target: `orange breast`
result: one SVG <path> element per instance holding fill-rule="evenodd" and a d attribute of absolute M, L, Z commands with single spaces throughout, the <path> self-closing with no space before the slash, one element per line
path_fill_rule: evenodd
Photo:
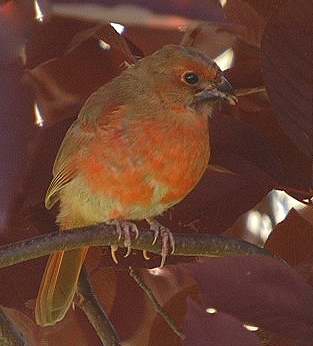
<path fill-rule="evenodd" d="M 207 127 L 204 123 L 192 126 L 167 126 L 162 122 L 158 123 L 154 120 L 134 125 L 124 131 L 113 131 L 104 137 L 100 137 L 90 145 L 88 155 L 80 159 L 79 164 L 80 170 L 84 176 L 91 190 L 96 193 L 118 201 L 121 206 L 120 217 L 130 217 L 126 214 L 134 205 L 147 210 L 152 208 L 157 203 L 164 205 L 165 210 L 169 205 L 176 204 L 188 194 L 198 182 L 207 166 L 209 155 L 209 141 Z M 161 187 L 166 192 L 156 200 L 155 190 Z"/>
<path fill-rule="evenodd" d="M 158 132 L 152 131 L 149 136 L 152 140 L 151 146 L 155 150 L 150 150 L 150 154 L 147 155 L 150 168 L 156 181 L 168 188 L 168 192 L 162 197 L 161 202 L 167 204 L 175 204 L 185 197 L 194 187 L 200 180 L 208 164 L 209 156 L 209 135 L 206 127 L 202 122 L 197 126 L 183 126 L 173 127 L 165 133 L 161 130 Z"/>

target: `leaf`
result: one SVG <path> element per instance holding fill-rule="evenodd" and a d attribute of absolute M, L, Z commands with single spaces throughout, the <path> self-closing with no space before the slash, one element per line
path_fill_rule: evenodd
<path fill-rule="evenodd" d="M 275 255 L 287 261 L 290 265 L 294 266 L 303 262 L 313 259 L 313 225 L 301 216 L 297 211 L 292 209 L 284 220 L 278 224 L 270 235 L 265 245 L 265 247 L 271 251 Z M 307 209 L 313 211 L 312 207 L 308 206 Z"/>
<path fill-rule="evenodd" d="M 22 72 L 20 67 L 13 64 L 10 69 L 6 69 L 0 72 L 1 80 L 0 94 L 1 100 L 0 135 L 0 159 L 1 163 L 0 180 L 0 188 L 1 192 L 0 199 L 0 233 L 7 231 L 12 220 L 12 214 L 20 196 L 22 180 L 26 172 L 28 153 L 27 147 L 34 132 L 32 117 L 33 109 L 32 100 L 27 90 L 21 85 L 20 80 Z M 12 95 L 16 96 L 17 102 L 12 102 Z"/>
<path fill-rule="evenodd" d="M 240 0 L 228 0 L 225 5 L 223 9 L 225 13 L 226 18 L 228 18 L 230 22 L 243 26 L 246 29 L 241 33 L 240 38 L 250 45 L 258 47 L 260 46 L 262 36 L 265 25 L 265 21 L 263 17 L 250 5 L 248 1 Z"/>
<path fill-rule="evenodd" d="M 162 47 L 167 44 L 179 44 L 180 41 L 183 35 L 183 31 L 179 30 L 179 29 L 175 24 L 174 28 L 173 25 L 167 26 L 169 25 L 158 27 L 157 22 L 155 26 L 151 22 L 151 25 L 147 26 L 134 25 L 128 27 L 125 33 L 125 38 L 131 42 L 143 52 L 145 56 L 151 54 Z M 153 37 L 153 40 L 150 38 Z"/>
<path fill-rule="evenodd" d="M 127 43 L 123 37 L 115 31 L 115 29 L 108 23 L 104 23 L 106 24 L 101 24 L 81 32 L 75 35 L 66 51 L 67 55 L 68 54 L 75 49 L 77 49 L 80 45 L 86 41 L 91 38 L 95 38 L 102 41 L 107 44 L 108 44 L 107 49 L 111 49 L 110 46 L 120 51 L 124 58 L 127 63 L 132 64 L 137 61 L 136 57 L 133 55 Z"/>
<path fill-rule="evenodd" d="M 72 344 L 74 340 L 80 346 L 87 346 L 91 345 L 96 346 L 100 346 L 101 344 L 92 327 L 89 322 L 85 316 L 80 310 L 76 308 L 75 311 L 70 310 L 62 322 L 48 328 L 40 328 L 41 338 L 47 342 L 49 346 L 66 346 Z"/>
<path fill-rule="evenodd" d="M 56 33 L 50 23 L 43 31 L 51 43 L 47 48 L 49 55 L 58 54 L 58 56 L 50 59 L 25 72 L 24 83 L 34 91 L 39 110 L 46 126 L 51 125 L 58 121 L 77 115 L 84 102 L 91 93 L 121 73 L 124 62 L 133 63 L 135 59 L 131 51 L 132 48 L 136 54 L 140 54 L 139 49 L 133 44 L 128 45 L 123 37 L 116 33 L 110 24 L 106 24 L 86 29 L 86 25 L 74 20 L 63 21 L 59 19 L 56 24 L 60 25 L 60 31 Z M 45 45 L 47 41 L 40 41 L 40 33 L 36 34 L 31 45 L 36 46 L 37 51 Z M 74 28 L 81 28 L 81 32 L 69 38 L 67 31 L 73 32 Z M 57 35 L 59 48 L 55 51 L 53 43 Z M 66 48 L 69 42 L 65 40 L 73 39 L 71 45 Z M 64 37 L 59 34 L 65 31 Z M 66 54 L 62 53 L 66 50 Z"/>
<path fill-rule="evenodd" d="M 162 344 L 164 338 L 164 345 L 173 345 L 171 341 L 177 342 L 177 337 L 160 316 L 156 313 L 155 309 L 142 290 L 129 275 L 127 271 L 117 271 L 114 269 L 104 269 L 100 267 L 92 272 L 91 277 L 95 290 L 96 294 L 108 313 L 121 338 L 121 340 L 136 345 L 158 345 L 159 339 L 156 335 L 162 335 Z M 150 288 L 161 306 L 166 309 L 179 326 L 182 321 L 183 315 L 179 313 L 184 309 L 186 296 L 192 294 L 193 296 L 195 281 L 180 268 L 173 266 L 167 268 L 161 269 L 156 268 L 151 270 L 137 270 L 145 284 Z"/>
<path fill-rule="evenodd" d="M 147 328 L 146 321 L 151 310 L 147 309 L 147 303 L 140 288 L 136 284 L 130 277 L 127 271 L 115 271 L 111 269 L 103 269 L 100 268 L 91 275 L 91 280 L 98 298 L 108 313 L 111 320 L 121 340 L 127 340 L 133 338 L 138 333 L 139 329 L 142 331 L 141 327 L 143 324 Z"/>
<path fill-rule="evenodd" d="M 206 307 L 214 308 L 219 312 L 227 313 L 245 323 L 256 326 L 267 332 L 292 338 L 301 345 L 309 345 L 307 341 L 313 338 L 313 293 L 312 289 L 297 272 L 284 263 L 268 257 L 250 256 L 252 257 L 230 257 L 218 259 L 211 259 L 199 264 L 191 264 L 185 265 L 199 285 L 202 298 Z"/>
<path fill-rule="evenodd" d="M 0 128 L 0 160 L 1 164 L 0 179 L 0 235 L 2 236 L 9 232 L 19 200 L 22 181 L 26 170 L 28 154 L 28 147 L 30 140 L 34 133 L 33 120 L 33 101 L 30 92 L 20 82 L 23 72 L 22 62 L 25 57 L 25 45 L 33 23 L 33 16 L 34 8 L 32 2 L 12 2 L 0 3 L 0 77 L 1 81 L 0 92 L 1 105 Z"/>
<path fill-rule="evenodd" d="M 234 62 L 232 67 L 224 72 L 225 76 L 231 83 L 234 89 L 259 87 L 263 85 L 263 78 L 259 53 L 259 50 L 255 47 L 249 45 L 243 41 L 238 40 L 234 48 Z"/>
<path fill-rule="evenodd" d="M 250 143 L 247 142 L 246 150 L 258 152 L 255 158 L 250 158 L 254 161 L 257 160 L 263 167 L 264 171 L 277 181 L 276 189 L 284 189 L 288 193 L 299 199 L 307 198 L 312 194 L 311 187 L 312 178 L 311 175 L 311 160 L 302 154 L 282 129 L 278 121 L 267 96 L 263 93 L 257 93 L 257 94 L 239 97 L 239 102 L 237 107 L 228 108 L 227 113 L 232 117 L 238 118 L 246 124 L 249 124 L 254 130 L 259 132 L 266 144 L 264 151 L 260 145 L 256 145 L 254 141 Z M 240 139 L 240 142 L 245 140 Z"/>
<path fill-rule="evenodd" d="M 244 345 L 255 346 L 262 346 L 257 336 L 247 330 L 242 326 L 242 322 L 228 314 L 221 312 L 211 315 L 205 311 L 205 306 L 194 303 L 192 300 L 188 300 L 188 306 L 186 318 L 185 317 L 184 331 L 186 338 L 183 342 L 183 346 L 217 346 L 215 345 L 224 346 L 240 346 Z"/>
<path fill-rule="evenodd" d="M 23 184 L 23 195 L 21 198 L 21 205 L 22 205 L 27 217 L 29 217 L 28 213 L 30 208 L 35 207 L 34 212 L 37 213 L 41 210 L 41 214 L 47 212 L 43 207 L 43 203 L 47 189 L 52 178 L 52 168 L 59 148 L 66 133 L 66 132 L 71 125 L 74 119 L 71 118 L 63 120 L 50 127 L 41 129 L 37 132 L 37 136 L 33 138 L 32 145 L 32 149 L 29 156 L 29 163 L 26 175 Z"/>
<path fill-rule="evenodd" d="M 34 324 L 27 316 L 20 312 L 16 310 L 3 307 L 0 306 L 0 343 L 2 346 L 25 345 L 34 345 L 38 344 L 42 341 L 40 337 L 38 332 L 38 328 Z"/>
<path fill-rule="evenodd" d="M 6 1 L 6 3 L 0 2 L 0 45 L 1 49 L 0 62 L 0 66 L 5 67 L 12 63 L 20 63 L 25 52 L 23 52 L 31 28 L 33 24 L 34 12 L 34 5 L 30 2 L 23 2 L 19 3 Z"/>
<path fill-rule="evenodd" d="M 222 23 L 209 23 L 201 22 L 189 26 L 184 34 L 180 44 L 187 47 L 193 47 L 198 49 L 205 53 L 208 56 L 213 59 L 226 51 L 226 50 L 235 46 L 236 36 L 239 32 L 243 30 L 240 26 Z"/>
<path fill-rule="evenodd" d="M 261 2 L 257 0 L 243 0 L 247 3 L 252 7 L 254 8 L 256 12 L 266 20 L 267 20 L 272 16 L 275 11 L 279 9 L 279 7 L 284 5 L 286 2 L 286 0 L 265 0 Z"/>
<path fill-rule="evenodd" d="M 174 321 L 176 327 L 179 331 L 183 331 L 183 326 L 187 309 L 187 299 L 191 298 L 199 301 L 198 292 L 198 288 L 195 281 L 187 271 L 181 266 L 168 266 L 160 271 L 157 267 L 149 271 L 149 276 L 145 276 L 145 280 L 147 284 L 152 290 L 158 301 L 162 307 Z M 162 344 L 165 346 L 181 345 L 181 338 L 177 336 L 165 321 L 159 314 L 155 314 L 153 324 L 150 329 L 149 346 L 159 346 L 159 335 L 162 335 Z"/>
<path fill-rule="evenodd" d="M 310 260 L 302 262 L 295 267 L 295 268 L 300 275 L 307 281 L 307 283 L 313 287 L 313 261 L 311 258 Z"/>
<path fill-rule="evenodd" d="M 311 52 L 309 48 L 312 36 L 311 25 L 311 15 L 310 17 L 311 4 L 304 0 L 295 2 L 293 1 L 286 1 L 271 18 L 268 22 L 265 30 L 261 48 L 262 56 L 262 65 L 264 73 L 264 80 L 276 116 L 280 125 L 291 140 L 304 155 L 310 160 L 312 160 L 313 151 L 312 142 L 313 133 L 312 120 L 312 85 L 309 71 L 311 71 Z M 312 187 L 312 175 L 309 181 Z"/>
<path fill-rule="evenodd" d="M 223 9 L 226 17 L 231 23 L 239 25 L 243 28 L 238 33 L 238 37 L 246 43 L 252 46 L 260 48 L 265 27 L 267 22 L 279 8 L 285 4 L 287 0 L 264 0 L 260 1 L 256 0 L 227 0 Z"/>

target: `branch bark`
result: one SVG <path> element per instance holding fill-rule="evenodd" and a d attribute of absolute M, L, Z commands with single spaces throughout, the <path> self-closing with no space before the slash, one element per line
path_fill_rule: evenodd
<path fill-rule="evenodd" d="M 18 346 L 30 346 L 29 344 L 22 333 L 18 329 L 15 325 L 5 313 L 1 306 L 0 307 L 0 345 L 5 346 L 15 345 Z"/>
<path fill-rule="evenodd" d="M 146 285 L 141 277 L 138 272 L 137 272 L 132 268 L 130 266 L 129 270 L 129 274 L 143 291 L 148 298 L 151 302 L 155 310 L 165 321 L 175 334 L 181 338 L 184 341 L 185 337 L 183 333 L 177 328 L 176 323 L 172 317 L 168 314 L 166 310 L 164 310 L 155 297 L 151 289 Z"/>
<path fill-rule="evenodd" d="M 77 306 L 84 312 L 97 334 L 103 345 L 114 346 L 120 346 L 120 341 L 118 336 L 108 316 L 103 308 L 99 302 L 93 290 L 86 271 L 83 266 L 80 276 L 78 284 L 78 298 Z"/>
<path fill-rule="evenodd" d="M 23 262 L 48 255 L 53 252 L 61 250 L 69 250 L 86 246 L 106 246 L 117 245 L 120 247 L 124 247 L 123 239 L 118 240 L 118 235 L 114 225 L 101 224 L 93 226 L 71 230 L 64 232 L 55 232 L 10 244 L 6 245 L 0 247 L 0 268 L 11 266 L 15 264 Z M 172 255 L 218 257 L 236 255 L 260 255 L 271 256 L 271 254 L 266 250 L 241 240 L 228 238 L 222 236 L 206 234 L 192 234 L 174 233 L 175 245 L 175 253 Z M 157 254 L 161 254 L 161 238 L 152 246 L 154 235 L 152 231 L 140 231 L 138 239 L 132 239 L 131 248 L 139 250 L 146 250 Z"/>
<path fill-rule="evenodd" d="M 250 94 L 267 93 L 266 88 L 264 86 L 260 86 L 260 87 L 251 88 L 243 89 L 236 89 L 235 92 L 235 96 L 239 97 L 244 96 L 250 95 Z"/>

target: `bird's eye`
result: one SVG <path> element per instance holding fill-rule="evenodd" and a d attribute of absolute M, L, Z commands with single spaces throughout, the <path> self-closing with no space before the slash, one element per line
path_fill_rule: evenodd
<path fill-rule="evenodd" d="M 185 72 L 182 76 L 182 80 L 186 83 L 190 85 L 194 85 L 198 83 L 199 82 L 199 78 L 197 74 L 193 72 L 187 71 L 189 72 Z"/>

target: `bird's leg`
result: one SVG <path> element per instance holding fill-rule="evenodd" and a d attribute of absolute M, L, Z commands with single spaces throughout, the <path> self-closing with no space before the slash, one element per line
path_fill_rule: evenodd
<path fill-rule="evenodd" d="M 123 235 L 124 237 L 124 245 L 127 249 L 127 253 L 123 257 L 127 257 L 130 255 L 131 251 L 131 235 L 130 237 L 131 232 L 135 233 L 135 239 L 137 239 L 139 235 L 139 232 L 137 227 L 134 223 L 127 221 L 115 220 L 110 223 L 114 225 L 115 224 L 118 235 L 118 239 L 119 241 Z M 115 245 L 111 245 L 111 254 L 112 258 L 115 263 L 118 263 L 116 256 L 116 252 L 119 246 Z"/>
<path fill-rule="evenodd" d="M 162 241 L 161 254 L 161 261 L 160 268 L 164 267 L 165 262 L 167 255 L 170 253 L 169 248 L 172 247 L 171 254 L 173 254 L 175 250 L 175 243 L 174 238 L 170 230 L 159 223 L 157 220 L 153 219 L 146 219 L 150 226 L 150 230 L 154 232 L 154 239 L 152 244 L 155 244 L 159 236 L 160 236 Z M 146 253 L 144 253 L 144 257 L 146 258 L 147 257 Z"/>

